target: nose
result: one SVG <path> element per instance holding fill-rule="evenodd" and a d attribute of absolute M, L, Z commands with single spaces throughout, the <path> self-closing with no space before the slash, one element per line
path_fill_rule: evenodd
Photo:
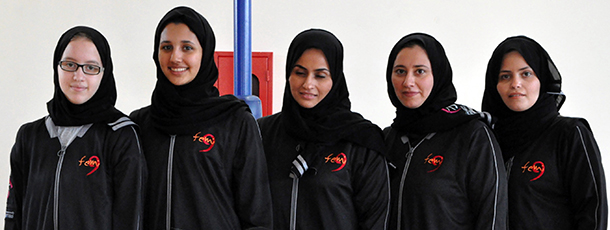
<path fill-rule="evenodd" d="M 176 63 L 180 63 L 182 60 L 182 53 L 177 49 L 175 49 L 172 53 L 170 59 L 170 61 Z"/>
<path fill-rule="evenodd" d="M 305 79 L 305 80 L 302 87 L 306 89 L 312 89 L 314 86 L 314 80 L 315 76 L 313 74 L 309 74 Z"/>
<path fill-rule="evenodd" d="M 515 76 L 512 79 L 511 84 L 511 88 L 520 88 L 521 86 L 521 79 L 519 77 Z"/>
<path fill-rule="evenodd" d="M 85 77 L 84 69 L 83 69 L 84 67 L 77 67 L 76 71 L 72 73 L 74 73 L 74 75 L 73 79 L 76 81 L 84 81 Z M 82 70 L 80 72 L 78 69 L 79 68 Z"/>
<path fill-rule="evenodd" d="M 408 73 L 405 77 L 403 81 L 403 86 L 408 87 L 413 87 L 414 85 L 414 75 L 413 77 L 411 73 Z"/>

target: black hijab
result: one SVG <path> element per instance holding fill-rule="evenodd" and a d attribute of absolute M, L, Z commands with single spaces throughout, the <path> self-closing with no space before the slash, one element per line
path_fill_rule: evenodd
<path fill-rule="evenodd" d="M 157 67 L 157 82 L 152 97 L 152 116 L 155 126 L 167 134 L 190 134 L 200 125 L 213 123 L 240 109 L 249 111 L 247 104 L 233 96 L 227 96 L 219 97 L 218 89 L 214 85 L 218 78 L 218 70 L 214 61 L 215 37 L 211 27 L 205 18 L 191 8 L 181 6 L 170 10 L 161 20 L 156 29 L 155 35 L 153 59 Z M 162 71 L 158 58 L 161 33 L 169 23 L 184 23 L 197 37 L 202 47 L 203 51 L 200 70 L 192 81 L 184 85 L 177 86 L 170 82 Z"/>
<path fill-rule="evenodd" d="M 485 82 L 485 88 L 482 105 L 482 110 L 488 112 L 497 119 L 494 129 L 498 137 L 498 141 L 506 159 L 521 151 L 537 138 L 552 122 L 554 118 L 558 116 L 559 109 L 565 100 L 565 97 L 561 91 L 561 77 L 555 65 L 548 54 L 541 45 L 532 39 L 524 36 L 508 37 L 495 49 L 488 64 Z M 505 54 L 515 50 L 521 55 L 536 74 L 540 82 L 540 90 L 538 99 L 532 107 L 525 111 L 519 112 L 513 111 L 506 106 L 498 92 L 497 88 L 499 73 Z"/>
<path fill-rule="evenodd" d="M 458 125 L 479 117 L 474 110 L 462 105 L 453 105 L 457 98 L 457 94 L 454 86 L 452 82 L 452 70 L 449 61 L 441 44 L 433 37 L 427 34 L 419 33 L 414 33 L 406 36 L 399 40 L 390 53 L 386 72 L 387 90 L 389 96 L 392 103 L 396 108 L 396 116 L 391 127 L 402 133 L 408 133 L 421 135 L 433 132 L 441 131 L 450 129 Z M 411 109 L 404 106 L 398 98 L 395 92 L 392 82 L 392 76 L 394 64 L 397 56 L 403 49 L 414 44 L 419 46 L 425 50 L 430 61 L 433 75 L 433 87 L 428 97 L 421 106 L 415 109 Z"/>
<path fill-rule="evenodd" d="M 62 126 L 75 126 L 100 122 L 107 123 L 112 122 L 124 115 L 114 107 L 116 101 L 117 95 L 109 44 L 104 36 L 99 32 L 93 28 L 82 26 L 76 26 L 65 32 L 60 38 L 55 49 L 53 61 L 54 77 L 54 81 L 55 89 L 53 98 L 47 104 L 47 109 L 55 125 Z M 58 70 L 59 63 L 67 46 L 77 34 L 83 34 L 94 43 L 100 56 L 102 64 L 104 69 L 102 78 L 98 89 L 95 93 L 89 100 L 82 104 L 77 105 L 70 102 L 60 88 Z"/>
<path fill-rule="evenodd" d="M 343 71 L 343 47 L 339 40 L 331 33 L 325 30 L 317 29 L 309 29 L 298 34 L 290 45 L 286 61 L 286 80 L 281 117 L 282 121 L 290 135 L 298 139 L 318 143 L 333 143 L 343 139 L 380 152 L 385 153 L 382 133 L 379 127 L 364 119 L 361 115 L 350 110 L 351 105 L 345 77 Z M 324 54 L 329 66 L 333 85 L 328 94 L 313 108 L 302 108 L 291 94 L 290 85 L 288 80 L 297 61 L 306 50 L 311 48 L 320 49 Z"/>

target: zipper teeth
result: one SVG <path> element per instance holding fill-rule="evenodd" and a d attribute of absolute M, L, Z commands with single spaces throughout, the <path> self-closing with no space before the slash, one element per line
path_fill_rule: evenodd
<path fill-rule="evenodd" d="M 66 147 L 62 146 L 58 153 L 59 157 L 58 163 L 56 169 L 55 175 L 54 194 L 54 229 L 56 230 L 60 229 L 58 227 L 58 218 L 59 212 L 58 208 L 59 204 L 59 189 L 61 169 L 63 164 L 63 161 L 65 154 Z"/>
<path fill-rule="evenodd" d="M 176 135 L 171 135 L 170 141 L 169 152 L 168 160 L 167 187 L 167 192 L 166 223 L 166 230 L 170 230 L 171 226 L 171 211 L 172 181 L 173 161 L 174 147 Z"/>
<path fill-rule="evenodd" d="M 295 176 L 293 179 L 292 194 L 291 199 L 291 203 L 290 222 L 290 230 L 295 230 L 296 228 L 296 222 L 297 206 L 298 190 L 299 178 Z"/>
<path fill-rule="evenodd" d="M 407 140 L 407 144 L 409 147 L 409 151 L 406 156 L 407 158 L 403 171 L 400 184 L 398 196 L 398 200 L 397 221 L 397 229 L 401 230 L 401 225 L 402 217 L 401 219 L 402 211 L 402 201 L 403 197 L 404 185 L 406 178 L 407 172 L 414 152 L 419 145 L 423 143 L 424 140 L 431 138 L 431 134 L 429 134 L 418 143 L 415 147 L 411 147 L 410 143 Z"/>
<path fill-rule="evenodd" d="M 397 220 L 397 229 L 401 229 L 401 225 L 402 205 L 402 200 L 403 196 L 402 196 L 404 188 L 404 185 L 407 173 L 409 167 L 413 152 L 410 150 L 407 155 L 407 160 L 403 170 L 399 190 L 398 196 L 399 194 L 398 201 Z"/>

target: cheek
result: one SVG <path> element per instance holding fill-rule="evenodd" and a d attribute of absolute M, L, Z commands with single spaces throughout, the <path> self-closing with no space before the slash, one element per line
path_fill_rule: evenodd
<path fill-rule="evenodd" d="M 70 83 L 72 76 L 70 76 L 64 72 L 63 71 L 59 71 L 58 78 L 59 84 L 61 89 L 64 94 L 66 93 L 66 90 L 68 90 L 70 86 Z"/>
<path fill-rule="evenodd" d="M 319 87 L 321 92 L 319 93 L 325 96 L 329 93 L 332 88 L 332 81 L 329 77 L 319 82 Z"/>
<path fill-rule="evenodd" d="M 300 85 L 297 77 L 294 77 L 291 75 L 288 80 L 288 85 L 289 83 L 290 90 L 294 98 L 295 97 L 296 99 L 295 94 L 295 93 L 299 93 L 298 92 Z"/>

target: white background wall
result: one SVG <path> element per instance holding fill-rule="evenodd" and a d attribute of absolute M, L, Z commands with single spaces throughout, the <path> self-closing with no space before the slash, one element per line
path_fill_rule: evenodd
<path fill-rule="evenodd" d="M 301 31 L 312 27 L 328 29 L 342 41 L 345 51 L 344 69 L 351 95 L 352 108 L 383 128 L 391 123 L 395 111 L 386 94 L 385 70 L 390 49 L 402 36 L 414 32 L 426 32 L 436 37 L 444 46 L 454 71 L 454 80 L 458 93 L 458 102 L 480 110 L 486 65 L 494 48 L 509 35 L 527 35 L 542 44 L 553 59 L 563 77 L 563 90 L 568 98 L 561 111 L 561 115 L 585 117 L 590 122 L 602 153 L 605 165 L 610 168 L 610 122 L 604 119 L 610 111 L 606 104 L 610 72 L 606 70 L 610 51 L 610 18 L 607 13 L 610 9 L 610 1 L 573 1 L 529 0 L 497 1 L 469 0 L 447 1 L 438 0 L 416 1 L 362 0 L 340 1 L 318 0 L 296 1 L 272 0 L 253 0 L 253 51 L 270 51 L 274 53 L 274 112 L 280 111 L 285 77 L 284 68 L 287 49 L 294 36 Z M 5 194 L 8 187 L 10 151 L 20 125 L 47 115 L 46 102 L 53 97 L 52 60 L 54 48 L 61 34 L 74 25 L 87 25 L 99 29 L 110 41 L 118 90 L 117 108 L 128 114 L 135 109 L 148 105 L 155 82 L 155 68 L 152 59 L 154 31 L 158 22 L 167 11 L 178 5 L 189 5 L 207 18 L 215 31 L 218 51 L 233 51 L 233 1 L 96 1 L 18 1 L 0 0 L 0 7 L 0 102 L 0 185 L 0 194 Z M 4 210 L 5 202 L 0 200 L 0 210 Z"/>

